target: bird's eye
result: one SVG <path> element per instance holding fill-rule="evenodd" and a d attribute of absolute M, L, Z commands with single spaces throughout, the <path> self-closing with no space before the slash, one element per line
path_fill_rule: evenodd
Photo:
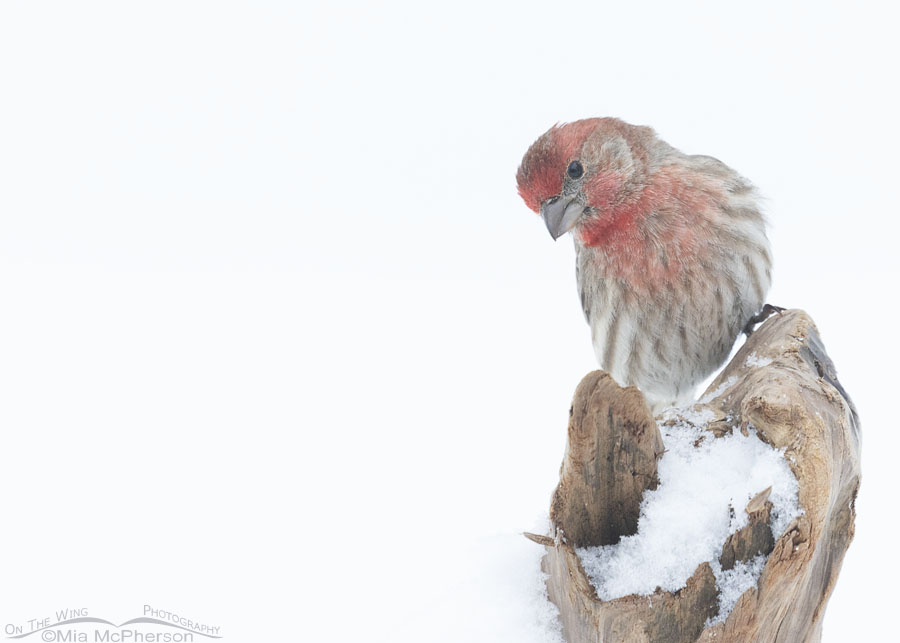
<path fill-rule="evenodd" d="M 584 172 L 583 165 L 577 160 L 573 160 L 569 165 L 567 170 L 567 174 L 572 180 L 581 178 Z"/>

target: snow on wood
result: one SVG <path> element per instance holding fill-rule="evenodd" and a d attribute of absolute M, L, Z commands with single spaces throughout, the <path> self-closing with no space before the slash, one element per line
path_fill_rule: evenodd
<path fill-rule="evenodd" d="M 607 375 L 596 371 L 585 378 L 577 390 L 571 411 L 567 451 L 550 512 L 555 531 L 549 536 L 530 536 L 548 549 L 543 561 L 550 598 L 558 607 L 567 642 L 818 642 L 824 609 L 853 534 L 854 502 L 859 483 L 859 428 L 855 410 L 836 377 L 813 322 L 803 311 L 791 310 L 773 317 L 755 332 L 694 407 L 667 411 L 654 422 L 636 388 L 619 388 Z"/>

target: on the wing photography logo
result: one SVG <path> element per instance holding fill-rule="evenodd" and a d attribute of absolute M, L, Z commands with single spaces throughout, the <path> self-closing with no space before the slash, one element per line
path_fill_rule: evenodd
<path fill-rule="evenodd" d="M 84 607 L 55 611 L 55 621 L 49 616 L 27 620 L 20 624 L 6 623 L 4 629 L 7 639 L 39 640 L 44 642 L 75 643 L 180 643 L 222 638 L 219 626 L 196 620 L 177 613 L 144 605 L 142 616 L 117 624 L 111 621 L 94 616 Z"/>

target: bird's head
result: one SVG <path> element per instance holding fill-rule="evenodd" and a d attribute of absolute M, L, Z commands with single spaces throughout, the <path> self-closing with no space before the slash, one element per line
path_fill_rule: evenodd
<path fill-rule="evenodd" d="M 517 173 L 518 190 L 528 207 L 541 215 L 552 237 L 556 239 L 577 226 L 597 217 L 613 217 L 617 207 L 623 205 L 646 184 L 649 174 L 659 155 L 667 146 L 657 139 L 652 128 L 633 126 L 614 118 L 593 118 L 554 126 L 535 141 L 525 154 Z"/>

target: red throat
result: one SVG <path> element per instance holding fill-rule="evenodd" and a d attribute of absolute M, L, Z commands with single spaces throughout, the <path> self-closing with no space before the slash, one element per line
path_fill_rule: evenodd
<path fill-rule="evenodd" d="M 581 243 L 586 247 L 601 250 L 611 276 L 627 279 L 633 286 L 648 288 L 678 278 L 684 266 L 696 261 L 703 250 L 699 231 L 703 229 L 702 221 L 716 211 L 714 194 L 688 187 L 692 183 L 675 168 L 669 167 L 658 170 L 649 185 L 645 186 L 635 198 L 607 209 L 599 208 L 599 215 L 583 223 L 577 231 Z M 666 217 L 666 226 L 657 226 L 651 231 L 644 223 L 650 212 Z"/>

